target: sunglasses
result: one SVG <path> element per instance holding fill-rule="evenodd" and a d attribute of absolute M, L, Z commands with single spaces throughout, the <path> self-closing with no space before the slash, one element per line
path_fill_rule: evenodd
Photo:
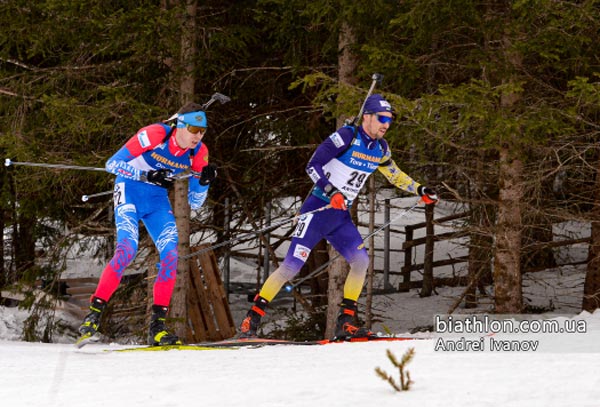
<path fill-rule="evenodd" d="M 384 116 L 382 115 L 376 114 L 376 117 L 379 122 L 383 124 L 391 124 L 393 121 L 393 117 Z"/>
<path fill-rule="evenodd" d="M 186 123 L 186 128 L 190 133 L 195 134 L 201 133 L 202 135 L 206 132 L 207 128 L 205 127 L 194 126 L 187 124 Z"/>

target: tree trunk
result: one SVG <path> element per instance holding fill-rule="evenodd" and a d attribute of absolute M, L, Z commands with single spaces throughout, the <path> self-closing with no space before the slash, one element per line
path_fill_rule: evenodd
<path fill-rule="evenodd" d="M 14 228 L 13 235 L 13 252 L 15 260 L 15 271 L 16 269 L 15 281 L 21 278 L 24 271 L 32 266 L 33 266 L 35 258 L 35 227 L 37 220 L 24 211 L 17 211 L 17 217 L 18 221 Z"/>
<path fill-rule="evenodd" d="M 520 158 L 519 142 L 522 138 L 517 126 L 512 125 L 510 116 L 514 115 L 521 97 L 519 93 L 513 92 L 502 95 L 500 99 L 500 110 L 508 124 L 504 127 L 507 134 L 503 134 L 499 150 L 499 194 L 494 271 L 495 307 L 496 313 L 520 313 L 523 307 L 522 296 L 522 278 L 520 264 L 522 233 L 522 222 L 521 203 L 524 197 L 523 184 L 523 163 Z M 514 83 L 522 60 L 521 55 L 511 47 L 510 33 L 507 29 L 503 36 L 502 43 L 505 61 L 507 68 L 502 82 Z M 504 12 L 507 17 L 507 27 L 509 26 L 510 8 L 507 7 Z"/>
<path fill-rule="evenodd" d="M 333 337 L 337 315 L 339 305 L 343 297 L 343 287 L 345 279 L 349 271 L 349 267 L 344 258 L 340 256 L 331 246 L 329 252 L 329 258 L 332 259 L 339 256 L 331 262 L 328 271 L 329 275 L 328 288 L 328 301 L 327 320 L 325 336 L 329 338 Z M 340 52 L 338 62 L 339 78 L 339 82 L 352 84 L 356 83 L 355 73 L 357 65 L 357 60 L 350 48 L 356 41 L 355 36 L 350 25 L 346 22 L 343 22 L 339 37 L 339 44 L 338 49 Z M 337 121 L 337 128 L 343 125 L 345 119 L 340 117 Z"/>
<path fill-rule="evenodd" d="M 329 261 L 328 252 L 328 246 L 326 241 L 322 239 L 311 251 L 311 253 L 306 263 L 306 267 L 302 269 L 301 273 L 298 277 L 304 277 L 314 271 L 321 266 Z M 309 281 L 312 299 L 311 304 L 314 309 L 327 305 L 328 277 L 326 273 L 319 272 L 320 276 L 310 279 Z M 326 327 L 322 327 L 323 332 Z"/>
<path fill-rule="evenodd" d="M 372 309 L 374 281 L 374 268 L 375 246 L 375 236 L 371 234 L 375 231 L 375 201 L 376 197 L 375 178 L 372 176 L 369 180 L 369 234 L 370 235 L 368 242 L 369 264 L 367 275 L 367 291 L 366 296 L 365 319 L 365 325 L 369 330 L 372 326 L 372 322 L 373 316 Z"/>
<path fill-rule="evenodd" d="M 592 212 L 591 242 L 589 248 L 587 268 L 586 276 L 584 286 L 584 293 L 582 305 L 582 310 L 592 312 L 600 307 L 600 217 L 600 160 L 598 170 L 596 174 L 595 193 L 594 206 Z"/>
<path fill-rule="evenodd" d="M 194 85 L 194 73 L 195 67 L 194 58 L 197 52 L 197 48 L 195 44 L 197 0 L 186 0 L 186 13 L 184 17 L 182 31 L 182 53 L 181 57 L 184 73 L 180 83 L 180 104 L 182 105 L 194 99 L 195 92 Z M 172 298 L 170 315 L 174 321 L 173 328 L 176 334 L 186 341 L 190 340 L 190 334 L 188 327 L 187 287 L 189 287 L 190 269 L 188 260 L 184 261 L 178 261 L 177 272 L 177 279 Z M 190 253 L 189 243 L 190 227 L 190 209 L 187 198 L 188 192 L 188 180 L 176 182 L 173 195 L 174 211 L 178 233 L 178 254 L 180 258 Z"/>
<path fill-rule="evenodd" d="M 521 235 L 521 212 L 520 203 L 523 196 L 521 179 L 523 164 L 519 159 L 513 158 L 509 149 L 506 145 L 500 151 L 500 184 L 498 210 L 494 272 L 495 307 L 496 313 L 518 313 L 522 311 L 522 279 L 520 267 Z"/>

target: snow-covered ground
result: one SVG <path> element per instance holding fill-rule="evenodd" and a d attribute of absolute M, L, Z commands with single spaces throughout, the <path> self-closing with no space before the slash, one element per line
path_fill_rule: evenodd
<path fill-rule="evenodd" d="M 275 346 L 253 349 L 151 352 L 109 352 L 124 345 L 90 345 L 78 351 L 71 345 L 0 341 L 0 399 L 5 406 L 89 406 L 202 406 L 206 407 L 250 405 L 292 407 L 320 406 L 343 407 L 350 405 L 475 407 L 489 406 L 550 407 L 597 407 L 600 399 L 600 313 L 578 315 L 574 320 L 584 322 L 585 332 L 553 335 L 436 335 L 430 339 L 395 342 L 336 344 L 321 346 Z M 460 343 L 463 337 L 486 343 L 509 339 L 518 344 L 537 339 L 539 347 L 536 351 L 503 351 L 487 349 L 479 351 L 445 351 L 440 349 L 438 341 Z M 409 391 L 397 393 L 373 371 L 378 367 L 398 381 L 399 373 L 385 354 L 388 349 L 398 360 L 413 346 L 416 355 L 406 367 L 414 384 Z"/>
<path fill-rule="evenodd" d="M 17 308 L 0 307 L 0 399 L 3 405 L 26 406 L 187 406 L 192 404 L 204 406 L 228 406 L 246 404 L 269 406 L 345 406 L 349 405 L 408 406 L 600 406 L 600 310 L 593 314 L 580 313 L 585 266 L 564 266 L 524 276 L 524 295 L 528 304 L 553 309 L 556 315 L 536 315 L 531 322 L 552 321 L 572 332 L 544 333 L 529 331 L 511 334 L 507 330 L 441 333 L 442 325 L 436 325 L 435 315 L 446 314 L 463 292 L 464 287 L 438 287 L 432 297 L 420 298 L 418 290 L 375 296 L 373 313 L 382 321 L 374 323 L 373 330 L 405 334 L 417 328 L 434 327 L 428 332 L 417 334 L 423 339 L 399 342 L 340 344 L 300 347 L 277 346 L 255 349 L 118 353 L 107 351 L 125 347 L 122 343 L 90 345 L 79 350 L 68 344 L 74 339 L 68 330 L 53 337 L 54 344 L 22 343 L 23 322 L 30 314 Z M 409 392 L 395 393 L 390 386 L 375 374 L 374 369 L 379 366 L 397 380 L 398 372 L 385 354 L 388 349 L 399 359 L 410 346 L 417 350 L 414 359 L 408 366 L 414 385 Z M 232 259 L 231 275 L 234 281 L 256 282 L 257 266 L 241 259 Z M 558 263 L 585 258 L 587 246 L 556 250 Z M 67 326 L 77 327 L 82 317 L 66 303 L 55 314 Z M 481 320 L 490 309 L 491 299 L 483 297 L 477 310 L 457 308 L 453 317 L 468 317 L 467 311 Z M 237 325 L 249 306 L 243 295 L 231 295 L 229 302 Z M 394 223 L 394 228 L 423 221 L 423 211 L 412 211 Z M 590 234 L 585 226 L 568 224 L 556 231 L 557 238 L 571 233 Z M 462 255 L 464 248 L 460 241 L 453 241 L 438 251 L 456 256 Z M 267 325 L 280 323 L 277 300 L 265 319 Z M 436 218 L 451 213 L 453 208 L 441 204 L 436 211 Z M 438 272 L 451 274 L 465 272 L 458 266 Z M 492 346 L 519 346 L 521 350 L 503 351 Z M 400 208 L 410 207 L 412 200 L 393 201 Z M 466 351 L 449 349 L 469 346 L 485 348 Z M 68 270 L 69 276 L 78 275 L 78 265 Z M 395 253 L 391 263 L 397 265 L 403 260 Z M 380 209 L 375 222 L 380 225 L 383 221 Z M 400 276 L 392 276 L 392 285 L 397 286 Z M 381 268 L 381 258 L 377 258 L 375 268 Z M 285 293 L 281 293 L 279 302 L 285 303 Z M 391 216 L 396 216 L 403 209 L 397 209 Z M 362 235 L 368 235 L 366 228 L 361 228 Z M 277 254 L 286 254 L 283 246 Z M 377 235 L 376 245 L 383 240 Z M 496 322 L 499 316 L 489 316 Z"/>

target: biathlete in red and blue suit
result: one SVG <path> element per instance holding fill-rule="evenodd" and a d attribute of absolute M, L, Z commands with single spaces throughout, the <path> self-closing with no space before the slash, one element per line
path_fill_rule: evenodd
<path fill-rule="evenodd" d="M 106 170 L 116 175 L 114 190 L 114 211 L 117 234 L 116 252 L 104 269 L 90 305 L 90 313 L 84 320 L 79 331 L 85 335 L 93 335 L 98 331 L 102 311 L 120 283 L 124 270 L 134 259 L 138 249 L 139 221 L 143 222 L 159 253 L 158 275 L 154 281 L 152 314 L 148 340 L 150 345 L 165 345 L 181 343 L 177 336 L 167 331 L 165 320 L 175 283 L 178 258 L 178 234 L 174 216 L 168 196 L 168 190 L 175 181 L 173 176 L 190 168 L 193 174 L 189 179 L 188 201 L 192 209 L 199 209 L 205 201 L 209 185 L 216 178 L 216 167 L 208 162 L 208 147 L 201 141 L 207 129 L 206 115 L 198 104 L 189 103 L 165 123 L 156 123 L 142 128 L 121 147 L 106 163 Z"/>
<path fill-rule="evenodd" d="M 393 110 L 389 102 L 376 93 L 366 100 L 361 127 L 345 126 L 337 130 L 318 146 L 305 169 L 315 185 L 310 195 L 303 204 L 300 213 L 306 213 L 330 205 L 328 209 L 300 217 L 287 254 L 282 264 L 265 282 L 240 327 L 241 337 L 252 337 L 257 335 L 257 330 L 268 303 L 275 297 L 285 283 L 292 280 L 303 266 L 313 247 L 324 238 L 349 262 L 350 270 L 344 286 L 344 293 L 336 326 L 334 338 L 339 340 L 354 337 L 367 337 L 373 335 L 367 329 L 358 327 L 356 320 L 357 302 L 365 280 L 369 259 L 360 234 L 353 222 L 348 209 L 371 174 L 377 169 L 396 187 L 420 196 L 427 205 L 437 202 L 436 192 L 419 184 L 398 168 L 392 159 L 390 150 L 384 136 L 393 121 Z"/>

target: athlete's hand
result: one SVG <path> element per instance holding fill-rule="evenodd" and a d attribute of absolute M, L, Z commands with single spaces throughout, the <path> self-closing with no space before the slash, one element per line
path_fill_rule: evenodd
<path fill-rule="evenodd" d="M 342 210 L 347 210 L 347 208 L 344 195 L 341 192 L 337 191 L 331 195 L 330 202 L 331 207 L 335 209 Z"/>
<path fill-rule="evenodd" d="M 214 164 L 208 164 L 202 169 L 201 174 L 199 181 L 200 185 L 204 186 L 209 184 L 213 182 L 216 178 L 217 174 L 217 166 Z"/>
<path fill-rule="evenodd" d="M 417 190 L 418 195 L 422 198 L 423 202 L 428 205 L 437 203 L 439 199 L 436 193 L 433 189 L 423 186 L 419 186 Z"/>
<path fill-rule="evenodd" d="M 171 188 L 175 181 L 171 176 L 171 171 L 166 169 L 160 169 L 158 170 L 151 170 L 146 173 L 146 178 L 148 182 L 153 184 L 158 185 L 164 188 Z"/>

